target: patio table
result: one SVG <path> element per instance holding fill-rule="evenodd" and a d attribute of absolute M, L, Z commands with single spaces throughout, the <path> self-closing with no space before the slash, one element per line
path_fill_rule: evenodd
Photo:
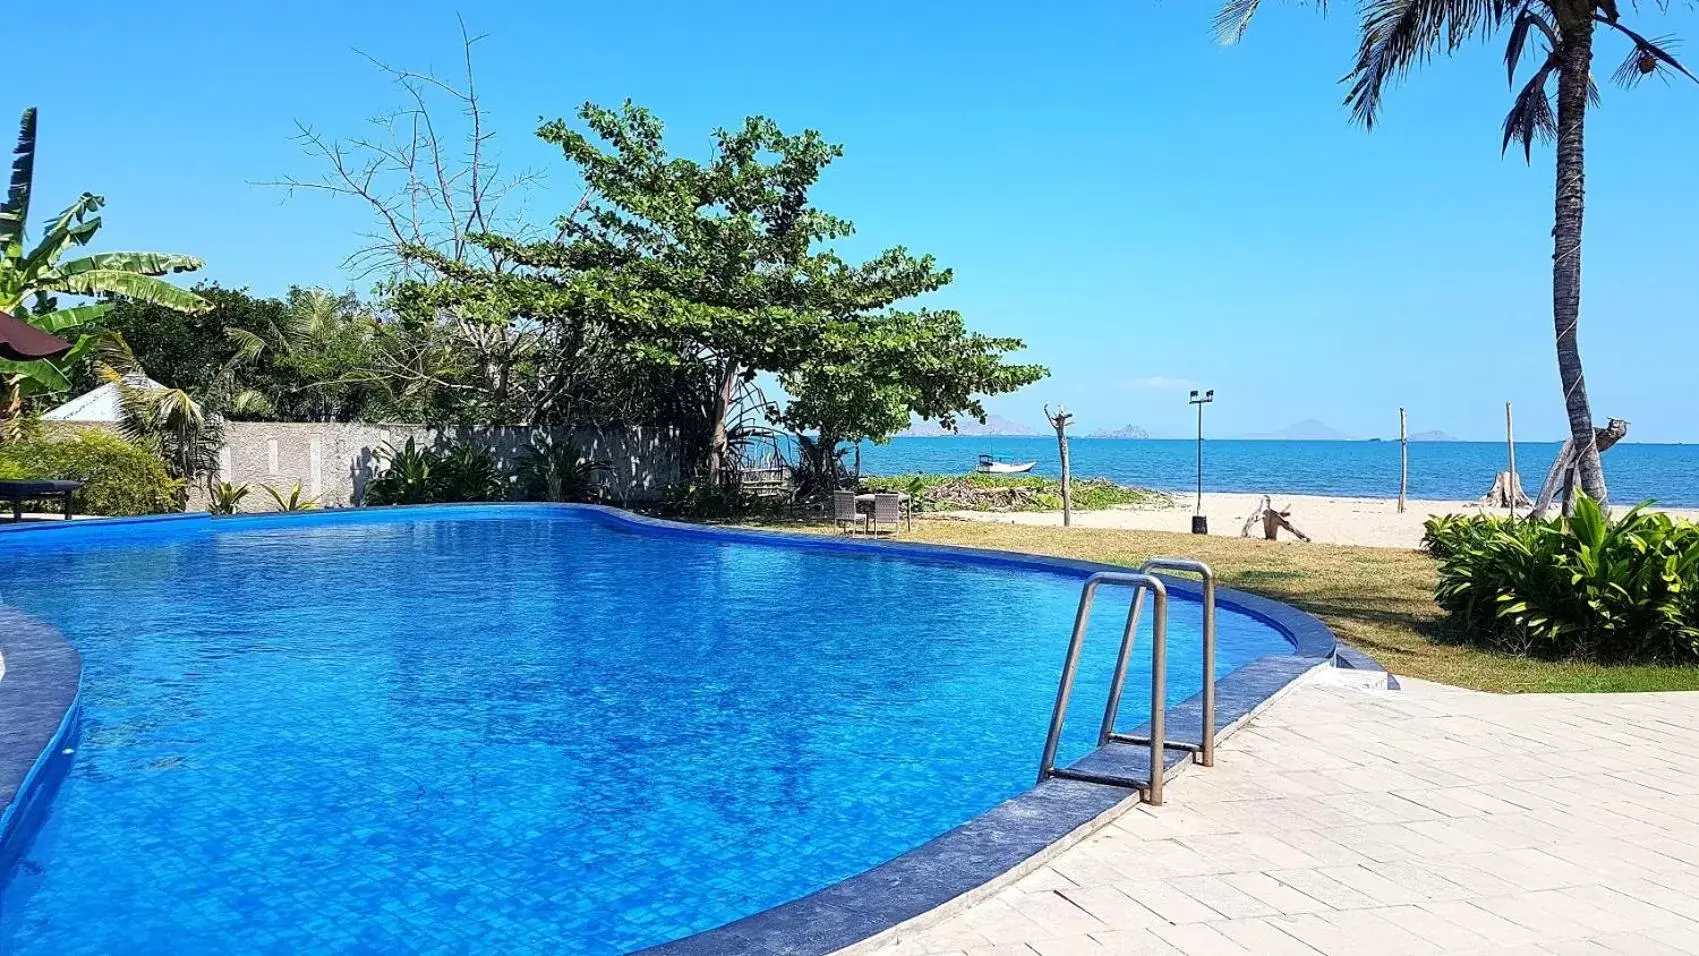
<path fill-rule="evenodd" d="M 63 517 L 68 520 L 73 517 L 73 494 L 84 485 L 80 481 L 32 480 L 0 480 L 0 499 L 9 499 L 12 503 L 14 523 L 22 520 L 23 500 L 36 498 L 63 497 Z"/>

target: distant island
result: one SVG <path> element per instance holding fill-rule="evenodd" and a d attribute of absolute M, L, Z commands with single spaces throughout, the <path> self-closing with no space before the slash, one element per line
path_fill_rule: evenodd
<path fill-rule="evenodd" d="M 1113 429 L 1100 429 L 1083 437 L 1090 438 L 1125 439 L 1147 439 L 1151 436 L 1144 428 L 1131 424 Z"/>
<path fill-rule="evenodd" d="M 1408 435 L 1408 440 L 1412 442 L 1440 442 L 1455 441 L 1454 437 L 1442 431 L 1438 430 L 1431 430 Z"/>
<path fill-rule="evenodd" d="M 1036 436 L 1038 432 L 1026 426 L 996 415 L 989 415 L 983 424 L 970 419 L 958 421 L 955 431 L 945 430 L 936 423 L 929 421 L 916 422 L 895 437 L 940 437 L 963 436 Z"/>
<path fill-rule="evenodd" d="M 1306 419 L 1273 432 L 1247 434 L 1244 438 L 1258 440 L 1348 441 L 1353 438 L 1315 419 Z"/>

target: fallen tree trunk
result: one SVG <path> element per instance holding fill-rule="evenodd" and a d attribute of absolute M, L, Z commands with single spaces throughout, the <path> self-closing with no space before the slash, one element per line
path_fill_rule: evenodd
<path fill-rule="evenodd" d="M 1578 458 L 1572 439 L 1567 439 L 1562 446 L 1547 475 L 1529 516 L 1538 519 L 1544 517 L 1560 488 L 1564 489 L 1563 514 L 1569 514 L 1570 492 L 1576 481 Z M 1629 421 L 1611 418 L 1605 428 L 1595 428 L 1595 445 L 1601 455 L 1628 434 Z"/>

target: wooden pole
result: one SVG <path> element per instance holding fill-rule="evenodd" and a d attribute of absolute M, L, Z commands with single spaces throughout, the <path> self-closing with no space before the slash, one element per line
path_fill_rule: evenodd
<path fill-rule="evenodd" d="M 1509 507 L 1509 517 L 1513 522 L 1516 516 L 1516 496 L 1520 487 L 1517 477 L 1515 455 L 1513 426 L 1512 403 L 1507 401 L 1505 405 L 1507 438 L 1507 449 L 1509 480 L 1509 492 L 1507 496 L 1507 503 Z"/>
<path fill-rule="evenodd" d="M 1057 413 L 1052 415 L 1046 405 L 1044 410 L 1046 417 L 1055 429 L 1058 441 L 1061 471 L 1061 490 L 1063 505 L 1063 527 L 1071 526 L 1071 470 L 1069 448 L 1066 433 L 1066 429 L 1073 416 L 1065 411 L 1065 407 L 1059 405 Z"/>
<path fill-rule="evenodd" d="M 1408 465 L 1408 446 L 1406 409 L 1401 407 L 1399 411 L 1400 417 L 1401 473 L 1399 495 L 1397 505 L 1397 512 L 1401 514 L 1406 511 L 1407 499 Z"/>

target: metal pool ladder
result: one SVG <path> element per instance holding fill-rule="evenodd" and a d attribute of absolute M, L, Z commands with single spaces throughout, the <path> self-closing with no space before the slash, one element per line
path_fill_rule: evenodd
<path fill-rule="evenodd" d="M 1150 805 L 1161 805 L 1166 748 L 1188 751 L 1204 766 L 1213 766 L 1215 737 L 1215 576 L 1212 568 L 1200 561 L 1170 557 L 1155 557 L 1144 563 L 1136 572 L 1096 572 L 1084 583 L 1039 771 L 1038 782 L 1054 777 L 1136 788 Z M 1055 767 L 1055 761 L 1096 589 L 1104 584 L 1132 586 L 1135 595 L 1127 617 L 1098 740 L 1099 748 L 1112 742 L 1148 746 L 1150 771 L 1147 780 Z M 1167 586 L 1153 571 L 1157 569 L 1198 573 L 1203 581 L 1201 732 L 1198 744 L 1165 739 Z M 1151 707 L 1149 736 L 1121 734 L 1113 730 L 1146 591 L 1153 593 Z"/>

